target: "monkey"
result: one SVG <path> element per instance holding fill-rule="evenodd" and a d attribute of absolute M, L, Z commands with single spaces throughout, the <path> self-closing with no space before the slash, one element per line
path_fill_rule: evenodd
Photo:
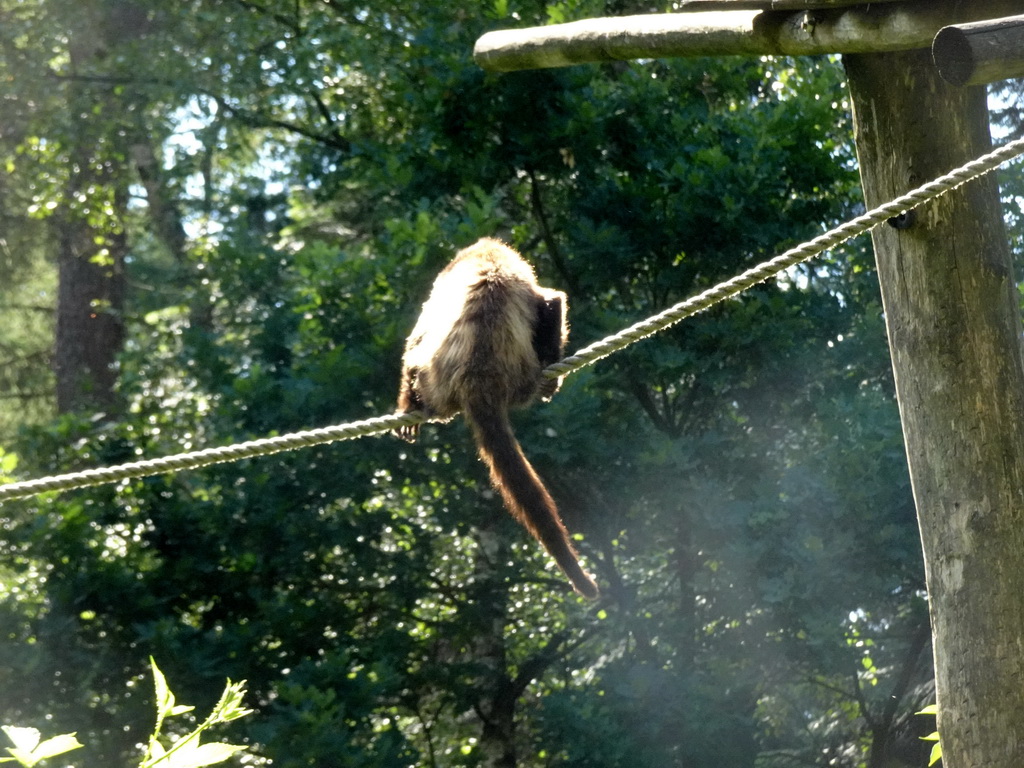
<path fill-rule="evenodd" d="M 593 578 L 584 571 L 551 495 L 524 454 L 512 430 L 509 414 L 511 408 L 527 405 L 537 397 L 550 400 L 560 386 L 560 379 L 545 379 L 540 373 L 549 365 L 561 359 L 569 332 L 566 319 L 567 296 L 561 291 L 539 287 L 533 268 L 513 249 L 496 239 L 484 238 L 459 252 L 437 277 L 405 347 L 397 412 L 423 411 L 430 419 L 448 421 L 461 411 L 470 425 L 480 456 L 489 469 L 490 480 L 514 518 L 549 552 L 578 593 L 593 600 L 599 593 Z M 398 436 L 411 442 L 417 439 L 419 424 L 397 428 Z"/>

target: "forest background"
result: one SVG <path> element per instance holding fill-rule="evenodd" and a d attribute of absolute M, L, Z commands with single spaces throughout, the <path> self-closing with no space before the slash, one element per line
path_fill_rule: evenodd
<path fill-rule="evenodd" d="M 128 765 L 153 726 L 148 656 L 156 657 L 180 699 L 208 710 L 228 679 L 247 679 L 254 715 L 232 726 L 229 740 L 250 745 L 249 764 L 287 766 L 531 766 L 756 768 L 925 766 L 933 720 L 912 714 L 933 701 L 927 597 L 872 256 L 865 237 L 568 378 L 555 400 L 517 416 L 517 429 L 604 591 L 596 604 L 577 599 L 546 556 L 500 508 L 461 422 L 429 428 L 413 447 L 384 436 L 8 504 L 0 510 L 0 723 L 76 732 L 87 747 L 68 756 L 75 766 Z M 528 255 L 542 281 L 569 293 L 572 350 L 661 309 L 862 211 L 848 105 L 839 59 L 728 58 L 638 62 L 502 75 L 485 74 L 470 60 L 473 43 L 485 30 L 672 8 L 634 2 L 348 2 L 344 0 L 0 0 L 0 473 L 9 480 L 98 466 L 385 414 L 394 408 L 402 345 L 437 270 L 464 244 L 498 235 Z M 1018 170 L 1001 176 L 1015 250 L 1019 250 Z M 1013 92 L 1000 96 L 1000 135 L 1020 133 Z"/>

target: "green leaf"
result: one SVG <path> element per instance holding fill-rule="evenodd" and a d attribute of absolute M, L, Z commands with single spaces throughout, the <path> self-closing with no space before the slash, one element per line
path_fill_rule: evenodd
<path fill-rule="evenodd" d="M 216 764 L 225 761 L 235 754 L 244 750 L 245 746 L 220 743 L 207 743 L 171 753 L 170 758 L 163 764 L 171 768 L 200 768 L 204 766 Z"/>
<path fill-rule="evenodd" d="M 14 744 L 16 749 L 31 753 L 39 743 L 41 735 L 37 729 L 29 727 L 5 726 L 1 728 Z"/>
<path fill-rule="evenodd" d="M 253 711 L 242 706 L 245 690 L 246 680 L 235 684 L 228 680 L 224 691 L 210 716 L 210 722 L 224 723 L 250 715 Z"/>
<path fill-rule="evenodd" d="M 19 458 L 16 453 L 6 452 L 2 449 L 0 449 L 0 475 L 7 475 L 13 472 L 17 466 Z"/>
<path fill-rule="evenodd" d="M 157 710 L 159 720 L 171 713 L 175 705 L 175 699 L 167 684 L 165 677 L 157 665 L 154 658 L 151 655 L 150 660 L 154 680 L 155 696 L 155 703 Z"/>
<path fill-rule="evenodd" d="M 144 761 L 143 765 L 146 766 L 152 765 L 163 759 L 167 752 L 167 750 L 155 738 L 156 734 L 153 735 L 151 742 L 149 752 L 150 758 L 148 761 Z"/>
<path fill-rule="evenodd" d="M 166 717 L 181 715 L 194 710 L 194 706 L 184 705 L 177 705 L 175 697 L 167 684 L 165 677 L 151 656 L 150 661 L 153 673 L 157 709 L 159 722 Z"/>
<path fill-rule="evenodd" d="M 40 743 L 34 751 L 34 755 L 37 760 L 42 760 L 59 755 L 84 746 L 77 739 L 75 733 L 59 735 L 46 740 Z"/>
<path fill-rule="evenodd" d="M 41 761 L 67 752 L 83 746 L 77 739 L 74 734 L 63 734 L 40 742 L 41 734 L 37 729 L 28 727 L 3 726 L 2 730 L 11 740 L 15 746 L 7 750 L 13 758 L 5 758 L 4 761 L 15 760 L 27 768 L 31 768 Z"/>

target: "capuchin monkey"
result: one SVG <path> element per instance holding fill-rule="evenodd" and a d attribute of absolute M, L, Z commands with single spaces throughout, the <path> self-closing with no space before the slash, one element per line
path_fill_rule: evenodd
<path fill-rule="evenodd" d="M 548 550 L 579 594 L 595 599 L 599 588 L 582 567 L 555 504 L 512 432 L 509 416 L 510 408 L 529 404 L 537 395 L 547 400 L 557 391 L 561 380 L 542 378 L 542 370 L 562 357 L 567 334 L 565 293 L 539 287 L 533 269 L 517 252 L 497 240 L 485 238 L 459 252 L 437 278 L 405 347 L 398 405 L 399 413 L 421 410 L 431 419 L 448 420 L 461 410 L 470 424 L 481 457 L 489 468 L 491 481 L 513 516 Z M 419 424 L 399 428 L 395 433 L 410 442 L 416 440 Z"/>

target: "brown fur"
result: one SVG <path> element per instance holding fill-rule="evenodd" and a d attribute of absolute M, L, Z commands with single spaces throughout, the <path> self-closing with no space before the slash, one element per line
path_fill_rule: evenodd
<path fill-rule="evenodd" d="M 512 515 L 547 549 L 580 594 L 593 598 L 599 593 L 595 582 L 583 569 L 552 498 L 520 448 L 510 426 L 509 409 L 526 405 L 538 396 L 549 398 L 558 389 L 559 380 L 541 378 L 541 371 L 562 357 L 567 334 L 565 293 L 539 287 L 531 267 L 514 249 L 487 237 L 460 252 L 439 275 L 406 346 L 398 405 L 399 412 L 424 411 L 430 418 L 447 420 L 462 410 L 470 424 L 482 459 L 489 467 L 491 479 Z M 418 435 L 418 425 L 399 428 L 398 434 L 411 442 Z"/>

